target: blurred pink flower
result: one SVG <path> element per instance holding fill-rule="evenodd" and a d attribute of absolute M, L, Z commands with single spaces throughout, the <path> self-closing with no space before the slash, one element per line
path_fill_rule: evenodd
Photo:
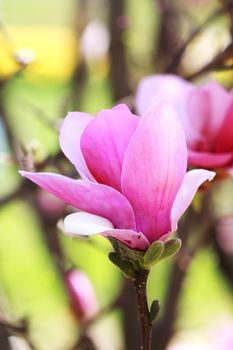
<path fill-rule="evenodd" d="M 64 222 L 65 233 L 75 235 L 91 235 L 99 233 L 104 236 L 116 238 L 134 249 L 145 250 L 154 241 L 177 228 L 177 222 L 190 203 L 198 188 L 204 181 L 212 179 L 215 173 L 200 169 L 191 171 L 186 174 L 187 162 L 187 149 L 183 130 L 174 110 L 167 103 L 162 102 L 151 108 L 140 118 L 132 114 L 126 105 L 119 105 L 109 110 L 103 110 L 95 117 L 86 113 L 72 112 L 66 117 L 60 131 L 60 144 L 64 153 L 74 165 L 83 179 L 77 180 L 51 173 L 33 173 L 21 171 L 22 175 L 28 178 L 47 191 L 53 194 L 67 203 L 82 211 L 68 215 Z"/>
<path fill-rule="evenodd" d="M 214 335 L 213 333 L 214 342 L 219 350 L 232 350 L 233 348 L 233 323 L 232 321 L 230 322 L 219 326 L 217 330 L 216 328 Z"/>
<path fill-rule="evenodd" d="M 42 213 L 44 217 L 51 222 L 57 222 L 63 213 L 65 208 L 65 203 L 53 195 L 40 189 L 37 194 L 37 200 L 38 206 Z"/>
<path fill-rule="evenodd" d="M 202 328 L 193 332 L 188 331 L 183 333 L 180 337 L 185 339 L 179 340 L 174 338 L 168 346 L 166 350 L 197 350 L 195 349 L 202 350 L 233 350 L 233 323 L 231 318 L 224 321 L 219 319 L 219 315 L 215 321 L 216 323 L 207 327 L 208 328 Z"/>
<path fill-rule="evenodd" d="M 98 304 L 94 290 L 91 282 L 88 277 L 85 273 L 74 268 L 73 268 L 66 272 L 65 277 L 66 285 L 70 296 L 71 304 L 72 309 L 77 316 L 80 321 L 85 321 L 95 316 L 99 309 Z"/>
<path fill-rule="evenodd" d="M 194 166 L 203 167 L 210 169 L 227 168 L 233 167 L 233 92 L 229 92 L 216 82 L 212 81 L 197 87 L 177 76 L 173 75 L 154 75 L 143 79 L 139 84 L 136 96 L 136 106 L 139 114 L 143 114 L 154 102 L 163 97 L 176 109 L 184 127 L 188 148 L 188 156 L 189 164 Z"/>

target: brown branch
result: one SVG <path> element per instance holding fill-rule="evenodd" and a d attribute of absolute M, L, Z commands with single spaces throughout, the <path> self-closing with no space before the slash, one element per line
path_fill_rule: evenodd
<path fill-rule="evenodd" d="M 231 24 L 230 31 L 232 39 L 233 39 L 233 1 L 231 0 L 223 0 L 222 3 L 223 1 L 223 6 L 225 10 L 228 14 L 230 19 Z"/>
<path fill-rule="evenodd" d="M 179 33 L 180 29 L 180 23 L 179 19 L 180 19 L 179 13 L 176 8 L 173 1 L 168 0 L 156 0 L 159 6 L 160 12 L 160 25 L 158 41 L 157 45 L 155 45 L 156 49 L 156 52 L 154 52 L 154 57 L 155 55 L 154 61 L 156 64 L 159 68 L 160 71 L 164 71 L 164 69 L 168 64 L 170 57 L 173 57 L 177 50 L 180 45 L 180 37 Z M 155 36 L 157 42 L 157 32 Z"/>
<path fill-rule="evenodd" d="M 216 71 L 224 69 L 232 69 L 232 65 L 227 66 L 225 63 L 228 60 L 233 58 L 233 42 L 231 42 L 226 48 L 215 56 L 211 62 L 207 64 L 199 70 L 196 72 L 189 75 L 185 77 L 185 79 L 190 80 L 192 80 L 196 78 L 205 73 L 212 71 Z"/>
<path fill-rule="evenodd" d="M 206 27 L 218 17 L 224 13 L 223 9 L 221 8 L 213 12 L 199 27 L 195 29 L 183 44 L 177 51 L 174 55 L 171 62 L 170 63 L 165 70 L 166 73 L 176 73 L 184 53 L 189 45 Z"/>
<path fill-rule="evenodd" d="M 10 345 L 8 339 L 9 334 L 7 330 L 4 326 L 0 324 L 0 349 L 7 350 L 12 350 Z"/>
<path fill-rule="evenodd" d="M 165 350 L 169 342 L 175 331 L 175 322 L 177 318 L 179 300 L 187 272 L 193 257 L 194 257 L 201 247 L 208 244 L 214 225 L 213 219 L 210 219 L 209 200 L 209 195 L 204 193 L 202 212 L 199 214 L 193 211 L 191 207 L 190 208 L 180 225 L 179 232 L 179 236 L 182 240 L 182 247 L 175 260 L 171 271 L 170 278 L 167 289 L 167 293 L 164 304 L 164 311 L 163 316 L 160 322 L 156 324 L 153 330 L 152 346 L 157 350 Z M 195 227 L 197 232 L 199 232 L 199 238 L 189 248 L 189 242 L 190 236 L 193 232 Z"/>
<path fill-rule="evenodd" d="M 115 101 L 119 100 L 125 96 L 130 95 L 129 79 L 127 66 L 126 59 L 126 50 L 122 38 L 124 31 L 124 26 L 120 23 L 125 14 L 124 9 L 125 0 L 109 0 L 110 7 L 109 24 L 111 37 L 110 48 L 110 60 L 111 58 L 110 73 L 111 83 L 113 92 L 113 96 Z"/>
<path fill-rule="evenodd" d="M 19 336 L 20 337 L 24 338 L 32 350 L 35 350 L 35 347 L 30 338 L 29 329 L 27 320 L 21 320 L 18 324 L 12 323 L 1 318 L 0 321 L 0 334 L 1 334 L 8 338 L 9 335 L 14 334 Z M 0 338 L 0 346 L 2 341 L 3 343 L 4 341 L 5 347 L 1 347 L 1 349 L 7 350 L 12 348 L 9 345 L 8 340 L 6 344 L 6 339 L 2 338 Z"/>
<path fill-rule="evenodd" d="M 71 350 L 97 350 L 92 340 L 88 335 L 84 334 L 82 335 L 81 336 L 79 342 L 74 347 L 73 346 Z"/>
<path fill-rule="evenodd" d="M 72 89 L 69 97 L 67 102 L 71 104 L 71 108 L 75 110 L 77 109 L 80 110 L 81 100 L 82 102 L 83 91 L 84 85 L 87 78 L 87 66 L 82 53 L 78 53 L 77 49 L 77 55 L 76 60 L 77 60 L 75 68 L 71 78 L 71 85 Z M 84 30 L 87 25 L 89 20 L 88 5 L 88 0 L 79 0 L 77 2 L 76 9 L 77 7 L 74 26 L 75 34 L 77 38 L 77 42 L 81 38 Z M 64 112 L 67 113 L 67 103 L 64 107 Z"/>
<path fill-rule="evenodd" d="M 219 267 L 220 269 L 223 273 L 231 288 L 233 288 L 233 249 L 229 249 L 230 245 L 228 247 L 228 241 L 226 240 L 223 245 L 221 240 L 222 236 L 222 228 L 220 227 L 224 227 L 224 223 L 227 218 L 228 217 L 220 219 L 218 222 L 217 228 L 213 235 L 214 247 L 219 259 Z M 228 229 L 228 233 L 229 237 L 231 236 L 232 232 L 232 224 L 230 224 Z"/>

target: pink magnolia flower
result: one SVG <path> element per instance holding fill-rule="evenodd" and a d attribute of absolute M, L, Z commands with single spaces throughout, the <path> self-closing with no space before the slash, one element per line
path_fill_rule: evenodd
<path fill-rule="evenodd" d="M 187 162 L 187 149 L 183 130 L 174 110 L 164 102 L 150 108 L 141 118 L 132 114 L 126 105 L 119 105 L 109 110 L 103 110 L 95 117 L 86 113 L 72 112 L 66 117 L 60 131 L 60 144 L 64 153 L 75 166 L 82 179 L 76 180 L 53 173 L 34 173 L 21 171 L 21 174 L 80 211 L 66 216 L 64 223 L 64 229 L 67 234 L 90 235 L 99 233 L 104 236 L 116 238 L 134 249 L 145 250 L 151 243 L 172 231 L 176 230 L 178 220 L 190 203 L 198 187 L 205 181 L 213 178 L 214 173 L 206 170 L 193 170 L 186 174 Z"/>
<path fill-rule="evenodd" d="M 139 84 L 136 96 L 136 106 L 139 114 L 143 114 L 155 101 L 164 96 L 168 102 L 172 104 L 177 111 L 182 122 L 184 129 L 188 147 L 188 160 L 190 165 L 211 169 L 226 168 L 233 167 L 233 92 L 226 91 L 222 86 L 215 82 L 211 81 L 199 87 L 197 87 L 175 75 L 154 75 L 143 79 Z"/>
<path fill-rule="evenodd" d="M 79 270 L 73 268 L 66 272 L 65 277 L 66 285 L 70 296 L 72 309 L 80 320 L 86 320 L 91 318 L 97 313 L 99 308 L 95 293 L 92 285 L 87 275 L 83 272 Z"/>

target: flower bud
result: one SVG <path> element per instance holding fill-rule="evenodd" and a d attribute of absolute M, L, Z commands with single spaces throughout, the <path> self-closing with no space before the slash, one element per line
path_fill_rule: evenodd
<path fill-rule="evenodd" d="M 65 277 L 68 292 L 70 297 L 72 310 L 80 321 L 85 321 L 92 318 L 96 314 L 98 310 L 98 305 L 95 293 L 91 282 L 86 274 L 82 271 L 73 268 L 66 272 Z"/>

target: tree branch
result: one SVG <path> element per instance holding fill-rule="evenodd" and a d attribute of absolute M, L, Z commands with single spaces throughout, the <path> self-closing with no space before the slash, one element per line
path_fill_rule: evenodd
<path fill-rule="evenodd" d="M 189 45 L 206 27 L 218 17 L 224 13 L 223 9 L 221 8 L 212 13 L 199 27 L 195 29 L 183 44 L 177 51 L 174 55 L 171 62 L 170 63 L 165 70 L 166 73 L 176 73 L 184 53 Z"/>

